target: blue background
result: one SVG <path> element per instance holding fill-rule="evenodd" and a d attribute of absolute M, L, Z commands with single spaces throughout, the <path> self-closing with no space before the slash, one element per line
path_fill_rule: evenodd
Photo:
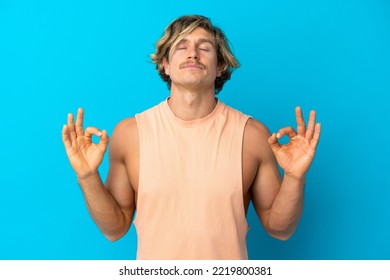
<path fill-rule="evenodd" d="M 86 113 L 85 123 L 112 131 L 118 121 L 152 107 L 170 94 L 148 58 L 164 28 L 176 17 L 186 14 L 204 14 L 225 31 L 242 66 L 236 71 L 219 96 L 222 101 L 260 120 L 273 131 L 288 125 L 295 126 L 294 107 L 300 104 L 307 116 L 310 109 L 316 109 L 323 131 L 316 158 L 308 174 L 304 213 L 296 234 L 286 243 L 267 236 L 251 208 L 249 215 L 248 251 L 251 259 L 390 259 L 390 228 L 389 137 L 388 96 L 390 89 L 390 2 L 386 0 L 304 0 L 198 1 L 185 4 L 181 1 L 45 1 L 1 0 L 0 5 L 0 114 L 1 118 L 0 153 L 0 259 L 135 259 L 136 237 L 134 226 L 121 241 L 111 243 L 102 236 L 89 216 L 74 174 L 68 163 L 61 140 L 61 130 L 68 112 L 74 112 L 82 106 Z M 100 169 L 103 179 L 107 173 L 108 163 L 106 157 Z"/>

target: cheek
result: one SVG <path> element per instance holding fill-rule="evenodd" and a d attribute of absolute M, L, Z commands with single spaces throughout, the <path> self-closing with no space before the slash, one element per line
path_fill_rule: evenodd
<path fill-rule="evenodd" d="M 170 75 L 169 66 L 170 65 L 166 65 L 165 67 L 164 65 L 164 70 L 166 75 Z"/>
<path fill-rule="evenodd" d="M 216 75 L 217 77 L 221 76 L 222 70 L 221 72 L 221 67 L 219 66 L 217 61 L 215 60 L 213 64 L 214 69 L 216 69 L 215 72 L 216 70 Z"/>
<path fill-rule="evenodd" d="M 165 58 L 163 60 L 163 67 L 166 75 L 169 75 L 170 71 L 169 70 L 169 64 Z"/>

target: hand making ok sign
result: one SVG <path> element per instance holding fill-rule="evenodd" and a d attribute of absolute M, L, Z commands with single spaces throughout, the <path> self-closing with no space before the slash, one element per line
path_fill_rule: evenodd
<path fill-rule="evenodd" d="M 84 132 L 83 123 L 84 114 L 83 109 L 79 108 L 77 115 L 76 122 L 75 124 L 73 114 L 68 114 L 68 123 L 62 128 L 62 139 L 71 165 L 79 179 L 85 178 L 93 174 L 97 173 L 98 168 L 102 161 L 109 142 L 109 138 L 105 130 L 101 131 L 94 127 L 87 127 Z M 98 144 L 93 144 L 92 139 L 93 134 L 101 138 Z"/>
<path fill-rule="evenodd" d="M 316 112 L 311 110 L 307 129 L 302 115 L 302 111 L 300 107 L 296 107 L 295 111 L 297 124 L 297 132 L 291 127 L 286 127 L 281 129 L 276 133 L 272 134 L 268 141 L 276 157 L 278 163 L 283 170 L 285 175 L 289 176 L 296 179 L 303 179 L 313 160 L 318 142 L 319 142 L 321 128 L 320 123 L 316 123 Z M 282 145 L 277 140 L 285 135 L 288 136 L 290 140 L 288 144 Z"/>

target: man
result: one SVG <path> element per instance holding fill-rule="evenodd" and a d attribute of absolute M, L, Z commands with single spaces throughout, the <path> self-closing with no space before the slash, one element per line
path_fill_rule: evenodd
<path fill-rule="evenodd" d="M 212 25 L 209 19 L 201 16 L 184 16 L 172 22 L 156 45 L 156 53 L 151 56 L 161 76 L 168 84 L 170 95 L 168 99 L 133 118 L 125 119 L 116 126 L 112 136 L 109 154 L 110 166 L 105 187 L 97 171 L 109 142 L 107 132 L 90 126 L 83 131 L 83 110 L 79 109 L 75 123 L 72 113 L 68 115 L 68 124 L 64 126 L 62 133 L 63 140 L 70 163 L 75 171 L 90 214 L 104 235 L 111 241 L 117 240 L 127 232 L 137 211 L 135 222 L 138 238 L 137 259 L 247 259 L 246 238 L 248 227 L 245 216 L 251 200 L 262 224 L 270 235 L 281 240 L 287 240 L 295 230 L 302 213 L 305 176 L 313 159 L 320 134 L 320 124 L 315 124 L 315 112 L 311 111 L 307 129 L 300 108 L 296 107 L 297 133 L 289 126 L 271 135 L 263 124 L 225 105 L 215 97 L 238 64 L 222 31 Z M 291 139 L 287 145 L 280 145 L 277 139 L 285 135 Z M 92 134 L 101 137 L 98 144 L 92 144 Z M 279 174 L 277 163 L 284 171 L 284 178 Z"/>

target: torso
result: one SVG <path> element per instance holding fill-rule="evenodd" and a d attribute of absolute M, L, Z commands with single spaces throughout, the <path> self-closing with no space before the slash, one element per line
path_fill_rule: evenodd
<path fill-rule="evenodd" d="M 243 170 L 243 183 L 244 205 L 245 211 L 247 211 L 250 200 L 250 188 L 253 182 L 256 177 L 260 162 L 258 154 L 253 148 L 255 144 L 258 131 L 256 133 L 256 128 L 254 125 L 255 120 L 250 119 L 247 124 L 244 132 L 243 151 L 243 162 L 242 166 Z M 124 158 L 128 176 L 132 187 L 135 193 L 135 199 L 137 204 L 137 198 L 140 166 L 139 165 L 140 154 L 139 149 L 139 140 L 137 124 L 134 118 L 129 118 L 124 121 L 126 126 L 128 127 L 128 135 L 124 135 L 128 143 L 124 148 L 125 154 Z"/>

